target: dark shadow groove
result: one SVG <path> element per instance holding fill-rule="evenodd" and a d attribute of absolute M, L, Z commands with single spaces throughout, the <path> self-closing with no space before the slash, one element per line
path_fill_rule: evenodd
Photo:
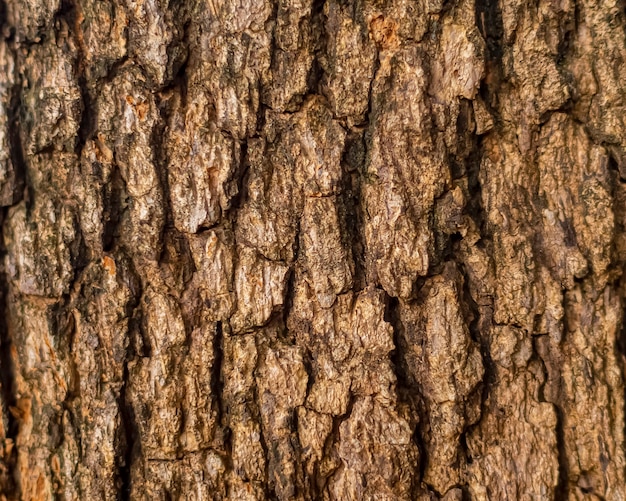
<path fill-rule="evenodd" d="M 118 499 L 121 501 L 131 501 L 131 474 L 133 458 L 140 457 L 140 443 L 138 439 L 139 433 L 135 414 L 133 409 L 127 399 L 127 387 L 129 383 L 129 378 L 128 363 L 124 363 L 123 384 L 120 390 L 119 401 L 119 406 L 123 427 L 122 434 L 124 447 L 122 447 L 123 453 L 118 455 L 117 460 L 117 469 L 120 483 L 120 487 L 118 491 Z"/>
<path fill-rule="evenodd" d="M 424 476 L 428 460 L 427 450 L 421 432 L 421 425 L 428 423 L 428 413 L 424 406 L 420 389 L 411 378 L 403 354 L 408 348 L 406 340 L 403 333 L 405 328 L 402 322 L 399 309 L 400 304 L 399 299 L 385 294 L 385 303 L 384 320 L 392 326 L 394 349 L 390 355 L 392 366 L 397 382 L 397 396 L 399 401 L 405 403 L 415 415 L 414 420 L 416 424 L 413 429 L 411 439 L 419 452 L 419 461 L 415 468 L 417 473 L 413 477 L 413 490 L 417 491 Z"/>
<path fill-rule="evenodd" d="M 3 267 L 0 265 L 0 391 L 2 408 L 0 417 L 8 425 L 5 431 L 7 441 L 11 440 L 15 445 L 19 429 L 19 422 L 10 410 L 17 406 L 15 387 L 16 370 L 11 353 L 13 346 L 10 330 L 8 309 L 9 281 Z M 5 494 L 10 497 L 19 497 L 17 490 L 18 484 L 15 477 L 16 469 L 17 447 L 14 447 L 9 457 L 5 459 L 5 464 L 0 464 L 0 494 Z M 4 261 L 6 253 L 1 230 L 0 233 L 0 263 Z M 0 208 L 0 231 L 6 212 L 6 208 Z"/>
<path fill-rule="evenodd" d="M 213 364 L 211 368 L 211 392 L 215 397 L 217 416 L 217 421 L 222 425 L 224 425 L 224 412 L 222 403 L 223 397 L 223 391 L 224 385 L 222 373 L 222 369 L 224 357 L 224 339 L 222 321 L 216 322 L 215 331 L 213 342 L 213 347 L 214 357 Z"/>
<path fill-rule="evenodd" d="M 129 342 L 124 363 L 122 383 L 118 399 L 118 407 L 122 424 L 119 434 L 120 453 L 116 459 L 116 466 L 119 484 L 118 501 L 131 501 L 132 466 L 133 460 L 141 456 L 141 444 L 139 440 L 139 430 L 135 413 L 128 396 L 128 386 L 130 382 L 129 363 L 137 357 L 136 348 L 137 343 Z M 126 313 L 129 320 L 126 334 L 129 339 L 133 336 L 141 336 L 141 298 L 143 294 L 141 282 L 134 269 L 130 259 L 125 258 L 125 266 L 120 266 L 123 281 L 127 283 L 133 295 L 126 306 Z"/>
<path fill-rule="evenodd" d="M 495 118 L 499 120 L 499 114 L 495 111 L 498 107 L 498 89 L 501 83 L 502 77 L 502 61 L 503 55 L 502 40 L 504 31 L 502 17 L 498 0 L 476 0 L 475 7 L 476 24 L 486 42 L 487 52 L 486 70 L 485 77 L 481 83 L 480 92 L 480 96 Z"/>
<path fill-rule="evenodd" d="M 8 180 L 8 183 L 13 185 L 10 200 L 4 200 L 12 204 L 18 203 L 24 195 L 24 191 L 26 176 L 27 166 L 22 147 L 22 141 L 20 123 L 21 97 L 19 82 L 15 81 L 12 91 L 10 103 L 7 114 L 9 157 L 13 170 L 12 174 L 13 178 Z M 0 193 L 0 197 L 4 197 L 5 193 Z"/>
<path fill-rule="evenodd" d="M 565 501 L 569 499 L 568 494 L 569 475 L 567 453 L 565 445 L 564 428 L 564 419 L 563 412 L 558 405 L 554 404 L 553 403 L 557 419 L 555 429 L 558 454 L 558 482 L 555 491 L 555 501 Z"/>

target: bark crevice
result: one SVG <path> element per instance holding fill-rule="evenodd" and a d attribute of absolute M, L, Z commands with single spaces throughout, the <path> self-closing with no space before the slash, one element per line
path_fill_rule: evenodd
<path fill-rule="evenodd" d="M 0 227 L 0 377 L 8 453 L 0 456 L 2 494 L 29 499 L 115 498 L 300 499 L 562 499 L 593 494 L 610 500 L 626 497 L 624 474 L 626 324 L 626 286 L 620 274 L 626 257 L 625 131 L 626 19 L 622 7 L 589 0 L 569 2 L 302 0 L 180 1 L 0 0 Z"/>
<path fill-rule="evenodd" d="M 6 423 L 7 427 L 4 431 L 5 451 L 10 449 L 6 448 L 9 443 L 13 446 L 9 455 L 2 458 L 0 465 L 0 493 L 9 497 L 19 495 L 19 484 L 16 477 L 16 470 L 17 447 L 14 447 L 19 431 L 19 421 L 16 416 L 17 399 L 15 386 L 16 370 L 11 351 L 15 349 L 9 329 L 9 313 L 7 299 L 9 292 L 9 281 L 2 263 L 6 254 L 2 233 L 0 233 L 0 390 L 0 404 L 1 419 Z M 6 208 L 0 208 L 0 226 L 4 219 L 6 212 Z"/>

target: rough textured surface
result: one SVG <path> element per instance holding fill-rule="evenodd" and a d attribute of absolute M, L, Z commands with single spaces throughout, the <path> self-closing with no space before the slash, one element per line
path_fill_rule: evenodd
<path fill-rule="evenodd" d="M 0 5 L 0 500 L 448 500 L 626 500 L 625 406 L 626 208 L 626 13 L 623 2 L 590 0 L 237 0 L 9 0 Z"/>

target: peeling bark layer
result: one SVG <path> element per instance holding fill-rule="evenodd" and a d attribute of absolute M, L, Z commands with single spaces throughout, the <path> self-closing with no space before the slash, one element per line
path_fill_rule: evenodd
<path fill-rule="evenodd" d="M 626 202 L 626 11 L 620 2 L 589 0 L 535 1 L 439 0 L 184 0 L 13 0 L 0 4 L 0 367 L 0 495 L 3 499 L 418 500 L 626 499 L 624 430 Z"/>

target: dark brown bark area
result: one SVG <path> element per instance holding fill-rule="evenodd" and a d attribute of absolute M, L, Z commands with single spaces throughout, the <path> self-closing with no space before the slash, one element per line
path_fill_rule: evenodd
<path fill-rule="evenodd" d="M 0 5 L 0 367 L 0 497 L 7 499 L 385 500 L 626 499 L 624 417 L 626 202 L 626 10 L 623 2 L 591 0 L 181 0 L 5 0 Z"/>

